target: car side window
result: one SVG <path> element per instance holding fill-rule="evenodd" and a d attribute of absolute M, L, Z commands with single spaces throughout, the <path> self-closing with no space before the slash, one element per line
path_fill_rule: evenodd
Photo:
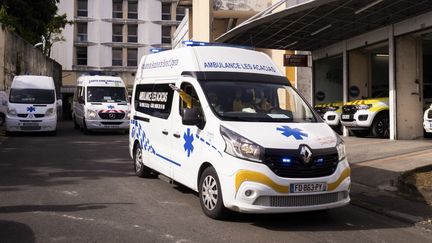
<path fill-rule="evenodd" d="M 161 84 L 138 84 L 136 87 L 134 102 L 135 110 L 152 116 L 164 119 L 168 119 L 171 112 L 174 90 L 169 87 L 169 83 L 165 83 Z"/>

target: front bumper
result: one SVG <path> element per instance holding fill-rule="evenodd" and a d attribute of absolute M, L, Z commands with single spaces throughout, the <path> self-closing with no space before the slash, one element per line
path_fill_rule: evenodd
<path fill-rule="evenodd" d="M 220 175 L 220 180 L 222 184 L 222 189 L 227 188 L 223 191 L 225 207 L 235 211 L 253 213 L 274 213 L 295 212 L 320 210 L 344 206 L 350 202 L 349 192 L 350 190 L 350 168 L 346 159 L 339 163 L 335 173 L 327 177 L 311 178 L 283 178 L 277 176 L 263 164 L 261 169 L 247 170 L 239 170 L 231 176 Z M 294 193 L 290 191 L 290 185 L 295 183 L 325 183 L 327 190 L 322 192 L 300 193 Z"/>
<path fill-rule="evenodd" d="M 350 115 L 350 119 L 345 119 L 343 115 L 347 115 L 343 113 L 341 115 L 341 124 L 347 128 L 350 129 L 356 130 L 356 129 L 360 130 L 364 129 L 368 129 L 372 126 L 373 120 L 375 116 L 375 113 L 373 113 L 368 110 L 359 110 L 354 113 L 354 115 Z"/>
<path fill-rule="evenodd" d="M 425 119 L 423 123 L 424 128 L 427 133 L 432 133 L 432 119 Z"/>
<path fill-rule="evenodd" d="M 85 121 L 86 123 L 87 129 L 92 130 L 125 130 L 129 129 L 129 120 L 123 120 L 125 119 L 117 120 L 101 120 L 103 119 L 97 120 L 90 120 L 86 119 Z"/>
<path fill-rule="evenodd" d="M 14 117 L 7 115 L 6 118 L 6 131 L 13 132 L 45 132 L 54 131 L 56 130 L 57 122 L 57 118 L 56 116 L 40 118 L 30 118 L 32 119 L 26 118 Z"/>

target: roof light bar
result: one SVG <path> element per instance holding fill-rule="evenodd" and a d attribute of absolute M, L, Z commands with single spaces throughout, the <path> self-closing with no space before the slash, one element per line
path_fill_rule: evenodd
<path fill-rule="evenodd" d="M 163 49 L 161 48 L 151 48 L 150 51 L 152 53 L 157 53 L 163 51 Z"/>
<path fill-rule="evenodd" d="M 247 49 L 253 49 L 253 47 L 247 46 L 238 45 L 222 43 L 214 43 L 197 41 L 187 40 L 189 41 L 184 41 L 182 42 L 183 46 L 187 47 L 200 46 L 218 46 L 233 47 Z"/>
<path fill-rule="evenodd" d="M 316 31 L 310 34 L 312 36 L 317 35 L 317 34 L 322 32 L 323 31 L 332 27 L 332 24 L 330 24 L 326 26 L 320 29 L 319 29 Z"/>
<path fill-rule="evenodd" d="M 378 0 L 376 1 L 375 1 L 361 8 L 356 11 L 355 12 L 356 15 L 376 5 L 384 1 L 385 0 Z"/>

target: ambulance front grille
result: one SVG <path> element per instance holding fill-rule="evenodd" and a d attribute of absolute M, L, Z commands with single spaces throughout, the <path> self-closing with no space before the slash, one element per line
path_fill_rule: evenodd
<path fill-rule="evenodd" d="M 332 193 L 309 195 L 287 196 L 263 196 L 259 197 L 255 200 L 254 205 L 260 206 L 275 207 L 298 207 L 320 205 L 327 204 L 336 202 L 348 198 L 348 192 L 335 192 L 337 193 Z"/>
<path fill-rule="evenodd" d="M 112 112 L 108 113 L 104 113 L 100 112 L 99 115 L 101 119 L 115 120 L 122 119 L 125 117 L 125 113 L 116 113 Z"/>

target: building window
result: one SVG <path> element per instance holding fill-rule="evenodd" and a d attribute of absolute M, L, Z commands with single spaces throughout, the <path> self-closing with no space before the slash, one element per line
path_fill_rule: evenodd
<path fill-rule="evenodd" d="M 162 4 L 162 20 L 171 20 L 171 4 Z"/>
<path fill-rule="evenodd" d="M 122 48 L 112 48 L 112 66 L 122 66 Z"/>
<path fill-rule="evenodd" d="M 133 66 L 133 67 L 137 66 L 137 61 L 138 49 L 134 48 L 132 50 L 132 48 L 127 50 L 127 66 Z"/>
<path fill-rule="evenodd" d="M 137 33 L 138 25 L 128 25 L 128 42 L 131 42 L 136 43 L 137 41 Z"/>
<path fill-rule="evenodd" d="M 113 30 L 112 41 L 115 42 L 123 42 L 123 36 L 122 34 L 123 30 L 123 26 L 120 24 L 113 24 Z"/>
<path fill-rule="evenodd" d="M 131 19 L 138 19 L 138 1 L 136 0 L 129 0 L 128 3 L 128 18 Z"/>
<path fill-rule="evenodd" d="M 88 15 L 88 4 L 87 0 L 77 0 L 77 16 L 82 17 L 87 17 Z"/>
<path fill-rule="evenodd" d="M 161 42 L 164 44 L 171 44 L 171 26 L 162 26 L 162 38 Z"/>
<path fill-rule="evenodd" d="M 77 65 L 87 65 L 87 55 L 88 57 L 87 51 L 87 47 L 76 47 L 76 51 Z"/>
<path fill-rule="evenodd" d="M 87 23 L 77 23 L 77 42 L 87 42 Z"/>
<path fill-rule="evenodd" d="M 121 0 L 113 0 L 113 18 L 123 18 L 123 1 Z"/>
<path fill-rule="evenodd" d="M 183 17 L 184 19 L 185 13 L 185 9 L 187 8 L 183 7 L 177 7 L 176 12 L 176 20 L 178 21 L 182 21 Z"/>

